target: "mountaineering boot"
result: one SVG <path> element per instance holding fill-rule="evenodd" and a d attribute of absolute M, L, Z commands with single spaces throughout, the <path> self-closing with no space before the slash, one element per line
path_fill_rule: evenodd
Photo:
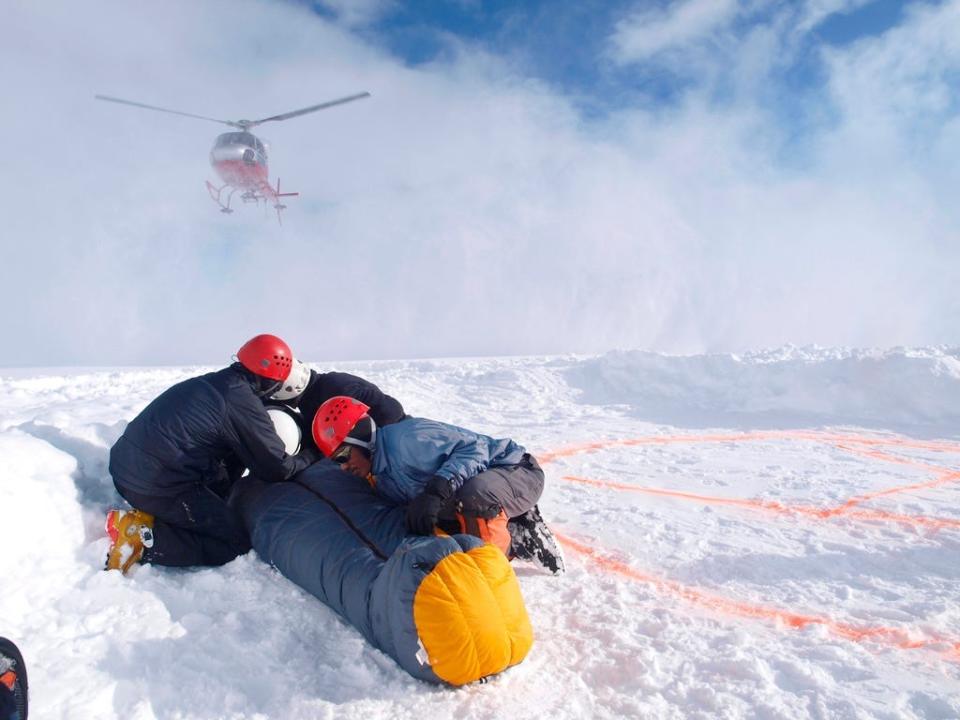
<path fill-rule="evenodd" d="M 153 516 L 141 511 L 135 510 L 128 511 L 113 509 L 108 512 L 105 525 L 107 532 L 111 539 L 111 546 L 108 552 L 105 570 L 120 569 L 125 575 L 133 564 L 140 562 L 145 548 L 153 547 Z"/>
<path fill-rule="evenodd" d="M 529 560 L 538 562 L 556 575 L 564 572 L 564 563 L 562 553 L 553 535 L 543 520 L 536 505 L 522 515 L 510 519 L 507 525 L 511 537 L 510 556 L 523 560 Z"/>
<path fill-rule="evenodd" d="M 28 709 L 28 687 L 26 670 L 22 656 L 16 645 L 7 639 L 0 637 L 0 717 L 4 720 L 26 720 Z"/>

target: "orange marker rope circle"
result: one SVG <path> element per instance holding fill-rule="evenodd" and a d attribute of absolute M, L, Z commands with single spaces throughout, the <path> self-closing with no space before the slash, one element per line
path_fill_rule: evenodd
<path fill-rule="evenodd" d="M 807 516 L 825 519 L 839 516 L 866 521 L 889 521 L 937 530 L 960 529 L 960 520 L 907 515 L 879 510 L 856 508 L 860 504 L 876 498 L 909 491 L 935 487 L 960 480 L 960 471 L 891 454 L 879 448 L 918 449 L 937 452 L 960 453 L 960 445 L 943 441 L 917 441 L 901 438 L 873 437 L 811 431 L 774 431 L 735 434 L 681 435 L 654 436 L 585 443 L 539 454 L 539 461 L 545 464 L 560 458 L 617 447 L 649 446 L 688 443 L 717 443 L 768 440 L 800 440 L 829 443 L 842 450 L 882 461 L 910 466 L 936 474 L 931 480 L 858 495 L 833 508 L 820 508 L 802 505 L 788 505 L 775 501 L 729 498 L 639 486 L 574 476 L 563 476 L 568 481 L 596 487 L 643 493 L 711 504 L 758 509 L 774 514 Z M 818 625 L 834 636 L 858 642 L 870 642 L 900 649 L 931 649 L 950 662 L 960 662 L 960 641 L 883 626 L 860 626 L 806 613 L 798 613 L 726 598 L 671 580 L 644 573 L 603 554 L 595 548 L 563 535 L 555 534 L 564 546 L 606 571 L 652 585 L 659 592 L 679 597 L 693 604 L 721 614 L 772 621 L 795 630 Z"/>

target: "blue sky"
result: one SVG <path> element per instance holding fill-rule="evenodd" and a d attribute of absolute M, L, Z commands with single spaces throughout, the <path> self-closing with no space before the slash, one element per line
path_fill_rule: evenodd
<path fill-rule="evenodd" d="M 908 4 L 899 0 L 876 0 L 847 12 L 832 13 L 813 29 L 813 33 L 820 41 L 830 44 L 843 45 L 861 38 L 878 35 L 894 27 L 902 20 L 904 8 Z M 925 2 L 932 3 L 936 0 L 914 0 L 914 2 Z"/>
<path fill-rule="evenodd" d="M 282 334 L 306 361 L 600 351 L 630 347 L 677 353 L 729 352 L 783 345 L 960 345 L 960 101 L 960 0 L 693 0 L 560 3 L 222 0 L 130 4 L 92 0 L 77 18 L 66 0 L 13 6 L 0 29 L 0 67 L 8 69 L 0 133 L 8 139 L 0 196 L 5 228 L 0 280 L 17 309 L 0 317 L 0 333 L 17 338 L 0 365 L 218 364 L 258 331 Z M 264 117 L 365 90 L 372 98 L 256 129 L 270 145 L 271 177 L 299 193 L 279 227 L 272 214 L 248 207 L 223 217 L 207 196 L 208 153 L 219 128 L 210 123 L 93 101 L 97 92 L 216 118 Z"/>
<path fill-rule="evenodd" d="M 601 115 L 631 103 L 669 105 L 681 99 L 685 90 L 698 82 L 697 75 L 652 56 L 641 62 L 623 63 L 610 58 L 607 47 L 619 24 L 631 16 L 663 17 L 692 2 L 616 0 L 559 3 L 549 0 L 517 1 L 468 1 L 447 0 L 440 2 L 394 2 L 371 5 L 367 19 L 355 31 L 412 66 L 448 61 L 461 42 L 509 59 L 514 70 L 580 99 L 584 112 Z M 826 13 L 807 28 L 774 77 L 790 92 L 814 92 L 824 75 L 819 49 L 841 47 L 862 39 L 880 35 L 901 23 L 906 4 L 936 4 L 937 0 L 864 0 L 832 3 L 839 9 Z M 785 15 L 801 22 L 806 8 L 804 3 L 744 2 L 731 9 L 725 42 L 737 43 L 759 27 L 768 26 Z M 314 2 L 310 6 L 320 15 L 334 20 L 342 16 L 338 3 Z M 718 101 L 727 100 L 720 91 Z"/>
<path fill-rule="evenodd" d="M 527 2 L 452 0 L 430 3 L 369 0 L 359 3 L 315 0 L 308 5 L 322 17 L 346 23 L 354 33 L 413 68 L 452 64 L 462 52 L 482 52 L 504 60 L 511 72 L 527 81 L 540 82 L 569 99 L 583 123 L 604 122 L 619 112 L 638 108 L 666 114 L 684 105 L 693 94 L 702 93 L 713 107 L 721 108 L 753 102 L 776 128 L 776 154 L 786 166 L 807 165 L 812 144 L 824 130 L 841 122 L 830 85 L 825 57 L 855 44 L 875 40 L 905 23 L 905 12 L 940 6 L 943 0 L 824 0 L 820 2 L 735 2 L 731 0 L 619 0 L 560 3 L 537 0 Z M 736 81 L 737 58 L 743 46 L 762 33 L 772 34 L 779 48 L 760 70 L 761 82 L 745 87 Z M 647 30 L 677 37 L 640 54 L 623 49 L 631 34 Z"/>

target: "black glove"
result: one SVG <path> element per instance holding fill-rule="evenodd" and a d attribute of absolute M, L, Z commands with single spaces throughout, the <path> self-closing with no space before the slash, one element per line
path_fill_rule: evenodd
<path fill-rule="evenodd" d="M 297 456 L 306 460 L 307 464 L 310 465 L 324 458 L 321 452 L 312 446 L 306 446 L 301 449 Z"/>
<path fill-rule="evenodd" d="M 420 535 L 431 535 L 437 522 L 439 512 L 443 504 L 454 493 L 450 480 L 439 476 L 433 476 L 428 482 L 423 492 L 412 500 L 408 506 L 406 516 L 406 527 L 410 533 Z"/>

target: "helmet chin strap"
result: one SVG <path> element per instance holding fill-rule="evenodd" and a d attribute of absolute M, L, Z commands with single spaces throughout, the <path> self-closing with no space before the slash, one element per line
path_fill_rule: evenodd
<path fill-rule="evenodd" d="M 303 397 L 303 393 L 301 393 L 288 400 L 280 401 L 293 408 L 299 409 L 299 405 Z"/>
<path fill-rule="evenodd" d="M 257 389 L 254 393 L 259 397 L 267 397 L 275 393 L 283 385 L 283 381 L 275 381 L 270 378 L 255 375 L 257 382 Z"/>
<path fill-rule="evenodd" d="M 258 374 L 245 367 L 234 355 L 234 365 L 238 366 L 254 380 L 255 385 L 254 392 L 256 396 L 261 398 L 271 396 L 283 387 L 283 381 L 278 381 Z"/>

